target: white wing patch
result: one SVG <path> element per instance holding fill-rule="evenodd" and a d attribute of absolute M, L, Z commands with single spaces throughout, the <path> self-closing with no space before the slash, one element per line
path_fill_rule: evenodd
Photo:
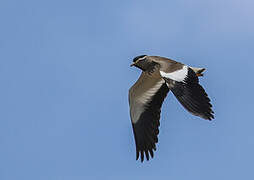
<path fill-rule="evenodd" d="M 161 76 L 172 80 L 180 82 L 184 80 L 188 74 L 188 66 L 184 65 L 182 69 L 169 73 L 166 73 L 162 71 L 160 71 Z"/>

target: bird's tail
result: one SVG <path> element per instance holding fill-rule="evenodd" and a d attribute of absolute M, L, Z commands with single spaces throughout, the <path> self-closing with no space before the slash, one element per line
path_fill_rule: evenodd
<path fill-rule="evenodd" d="M 202 73 L 207 69 L 203 68 L 191 67 L 190 67 L 196 74 L 198 77 L 201 76 L 205 75 Z"/>

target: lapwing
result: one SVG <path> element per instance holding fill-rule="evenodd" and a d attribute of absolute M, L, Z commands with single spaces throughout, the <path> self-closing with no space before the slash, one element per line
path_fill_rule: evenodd
<path fill-rule="evenodd" d="M 147 160 L 154 157 L 154 153 L 158 139 L 160 120 L 161 107 L 163 102 L 169 91 L 171 91 L 177 99 L 187 111 L 194 115 L 207 120 L 212 120 L 214 117 L 211 103 L 209 98 L 203 87 L 199 83 L 198 77 L 203 76 L 204 68 L 195 68 L 164 57 L 156 56 L 141 55 L 134 58 L 131 65 L 143 70 L 137 82 L 129 89 L 129 97 L 130 113 L 134 136 L 136 147 L 136 161 L 140 157 L 142 163 L 144 160 L 144 155 Z"/>

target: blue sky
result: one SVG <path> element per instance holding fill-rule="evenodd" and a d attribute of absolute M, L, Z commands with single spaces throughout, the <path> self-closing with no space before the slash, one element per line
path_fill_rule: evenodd
<path fill-rule="evenodd" d="M 161 0 L 153 1 L 81 0 L 65 1 L 0 0 L 0 100 L 0 180 L 41 180 L 126 179 L 172 179 L 176 180 L 253 179 L 254 146 L 253 95 L 254 43 L 253 0 L 201 0 L 191 1 L 185 0 L 171 1 Z M 158 55 L 168 57 L 192 66 L 207 67 L 206 75 L 200 80 L 211 98 L 215 113 L 215 121 L 209 122 L 191 115 L 184 110 L 170 93 L 163 105 L 158 147 L 153 160 L 143 163 L 135 161 L 135 148 L 129 115 L 128 100 L 128 90 L 137 79 L 140 73 L 138 69 L 129 67 L 133 57 L 141 54 Z"/>

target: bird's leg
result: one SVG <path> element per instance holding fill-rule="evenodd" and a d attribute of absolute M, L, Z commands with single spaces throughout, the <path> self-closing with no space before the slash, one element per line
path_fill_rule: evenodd
<path fill-rule="evenodd" d="M 201 77 L 205 75 L 201 73 L 196 73 L 197 78 L 198 77 Z"/>

